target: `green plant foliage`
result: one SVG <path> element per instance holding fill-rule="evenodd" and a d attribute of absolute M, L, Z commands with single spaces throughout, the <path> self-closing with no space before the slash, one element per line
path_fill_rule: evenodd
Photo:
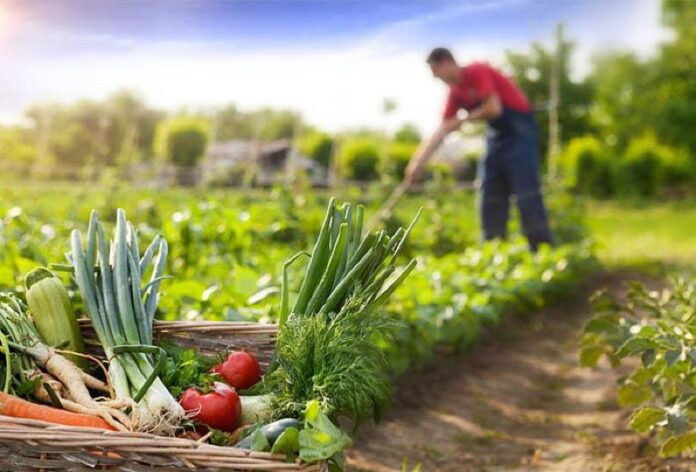
<path fill-rule="evenodd" d="M 571 188 L 583 193 L 600 197 L 610 196 L 613 192 L 613 164 L 614 158 L 609 148 L 601 143 L 598 139 L 592 136 L 583 136 L 571 140 L 561 155 L 559 161 L 565 184 Z"/>
<path fill-rule="evenodd" d="M 696 452 L 696 392 L 693 387 L 696 383 L 696 348 L 693 341 L 696 330 L 693 323 L 696 318 L 696 284 L 677 279 L 670 288 L 653 292 L 637 282 L 632 285 L 626 301 L 618 300 L 606 293 L 599 293 L 592 299 L 596 316 L 586 324 L 581 344 L 580 359 L 583 365 L 595 367 L 602 355 L 606 356 L 614 367 L 631 358 L 639 362 L 631 374 L 621 379 L 618 393 L 620 405 L 635 407 L 628 426 L 640 433 L 654 431 L 661 446 L 661 454 L 669 456 Z"/>
<path fill-rule="evenodd" d="M 651 197 L 656 195 L 663 183 L 663 167 L 664 151 L 651 137 L 642 137 L 631 140 L 624 154 L 618 163 L 616 175 L 616 183 L 618 191 L 625 195 L 644 197 Z"/>
<path fill-rule="evenodd" d="M 208 125 L 206 121 L 197 117 L 180 116 L 172 119 L 161 124 L 157 131 L 156 142 L 158 153 L 173 164 L 180 167 L 194 167 L 204 155 L 208 139 Z"/>
<path fill-rule="evenodd" d="M 382 166 L 382 173 L 390 178 L 397 180 L 402 180 L 407 166 L 417 149 L 417 144 L 397 141 L 389 145 L 383 159 Z"/>
<path fill-rule="evenodd" d="M 310 158 L 323 167 L 329 167 L 332 157 L 334 146 L 333 140 L 328 134 L 316 132 L 312 132 L 300 138 L 298 145 L 300 152 Z"/>
<path fill-rule="evenodd" d="M 352 180 L 365 181 L 375 180 L 379 178 L 379 166 L 380 156 L 378 143 L 368 138 L 355 138 L 347 140 L 342 144 L 339 157 L 341 169 L 345 177 Z"/>
<path fill-rule="evenodd" d="M 418 129 L 415 125 L 407 123 L 397 130 L 393 137 L 394 142 L 402 143 L 407 144 L 418 145 L 421 141 L 421 135 Z"/>

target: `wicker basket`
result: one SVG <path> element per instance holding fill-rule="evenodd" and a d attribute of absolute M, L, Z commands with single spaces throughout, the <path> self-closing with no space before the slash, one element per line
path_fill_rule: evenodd
<path fill-rule="evenodd" d="M 0 471 L 64 471 L 77 472 L 101 470 L 116 471 L 190 471 L 203 472 L 260 470 L 258 471 L 292 471 L 319 472 L 327 470 L 325 464 L 288 463 L 283 455 L 216 446 L 181 438 L 167 438 L 145 433 L 127 433 L 97 430 L 88 428 L 68 427 L 37 421 L 0 416 Z M 197 322 L 175 321 L 171 322 L 155 322 L 154 329 L 156 338 L 170 340 L 184 347 L 193 347 L 206 354 L 223 352 L 229 349 L 244 349 L 254 353 L 263 365 L 267 364 L 275 346 L 276 325 L 230 322 Z M 88 322 L 80 320 L 87 344 L 96 347 L 94 334 Z"/>

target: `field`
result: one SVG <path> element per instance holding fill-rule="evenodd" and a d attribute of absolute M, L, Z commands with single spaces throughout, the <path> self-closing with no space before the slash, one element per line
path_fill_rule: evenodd
<path fill-rule="evenodd" d="M 696 262 L 696 239 L 692 235 L 696 234 L 696 203 L 692 198 L 681 201 L 649 202 L 591 201 L 588 206 L 588 223 L 594 238 L 597 242 L 598 255 L 602 261 L 611 266 L 641 266 L 647 270 L 660 265 L 688 267 Z"/>
<path fill-rule="evenodd" d="M 384 224 L 390 232 L 410 221 L 420 207 L 424 210 L 398 263 L 415 258 L 418 265 L 385 307 L 398 328 L 378 342 L 395 383 L 395 404 L 383 424 L 362 431 L 348 457 L 350 470 L 396 470 L 404 462 L 423 465 L 426 470 L 456 470 L 464 462 L 469 468 L 522 468 L 534 464 L 554 470 L 592 470 L 608 466 L 638 468 L 653 467 L 648 455 L 628 456 L 620 451 L 636 447 L 632 436 L 624 433 L 625 411 L 615 403 L 614 373 L 606 369 L 592 374 L 575 363 L 579 329 L 591 313 L 585 301 L 592 291 L 607 286 L 619 294 L 624 281 L 638 277 L 660 285 L 657 277 L 672 269 L 684 269 L 696 259 L 696 242 L 687 236 L 695 229 L 696 211 L 691 202 L 637 203 L 578 199 L 561 193 L 548 197 L 558 247 L 530 254 L 513 221 L 511 242 L 479 244 L 474 195 L 467 191 L 446 188 L 407 197 Z M 295 253 L 312 248 L 330 193 L 303 188 L 256 190 L 143 189 L 109 181 L 99 185 L 5 183 L 5 197 L 0 204 L 0 286 L 23 294 L 23 275 L 35 266 L 65 261 L 70 229 L 85 229 L 91 208 L 96 209 L 107 223 L 113 220 L 117 208 L 124 208 L 141 235 L 150 238 L 160 231 L 170 244 L 168 271 L 174 278 L 163 282 L 159 318 L 197 320 L 278 321 L 282 264 Z M 366 191 L 347 187 L 334 192 L 339 198 L 365 204 L 368 220 L 389 189 L 373 187 Z M 423 375 L 431 389 L 413 383 L 411 373 Z M 431 424 L 427 437 L 417 431 L 420 422 Z M 609 276 L 589 276 L 603 265 Z M 426 376 L 420 368 L 440 365 Z M 414 409 L 412 396 L 426 399 Z M 591 454 L 592 445 L 599 447 L 604 455 Z M 293 281 L 302 267 L 289 270 Z M 525 365 L 524 378 L 519 377 L 518 365 Z M 76 292 L 70 291 L 75 304 L 81 304 Z M 507 394 L 517 398 L 505 406 Z"/>

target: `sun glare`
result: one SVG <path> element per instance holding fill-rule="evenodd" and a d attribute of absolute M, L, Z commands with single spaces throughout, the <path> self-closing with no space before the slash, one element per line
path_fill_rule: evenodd
<path fill-rule="evenodd" d="M 8 15 L 6 9 L 6 8 L 1 2 L 0 4 L 0 33 L 1 35 L 4 31 L 7 25 L 8 21 Z"/>

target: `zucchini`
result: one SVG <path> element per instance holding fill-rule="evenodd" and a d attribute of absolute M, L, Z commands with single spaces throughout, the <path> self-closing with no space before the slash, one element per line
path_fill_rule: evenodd
<path fill-rule="evenodd" d="M 49 270 L 44 268 L 38 268 L 29 273 L 25 280 L 27 302 L 32 314 L 33 320 L 39 334 L 47 345 L 54 347 L 58 347 L 62 350 L 77 353 L 85 353 L 84 342 L 67 292 L 61 280 Z M 84 358 L 77 355 L 65 354 L 66 357 L 81 368 L 86 368 L 86 362 Z"/>

